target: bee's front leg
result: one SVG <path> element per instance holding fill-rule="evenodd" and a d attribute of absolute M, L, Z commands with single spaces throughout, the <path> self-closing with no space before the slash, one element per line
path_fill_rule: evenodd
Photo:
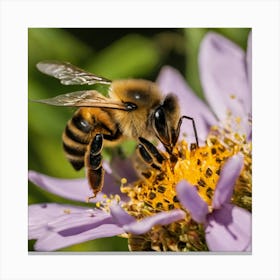
<path fill-rule="evenodd" d="M 102 166 L 102 156 L 101 154 L 103 146 L 103 135 L 101 134 L 96 134 L 93 138 L 90 144 L 85 157 L 85 163 L 87 174 L 88 179 L 90 186 L 93 191 L 93 196 L 88 198 L 88 199 L 93 198 L 97 195 L 98 192 L 100 192 L 103 186 L 104 180 L 104 174 L 105 172 Z"/>
<path fill-rule="evenodd" d="M 154 169 L 160 170 L 160 166 L 164 160 L 165 159 L 164 157 L 153 144 L 144 138 L 140 137 L 139 138 L 140 144 L 138 144 L 138 148 L 141 158 Z"/>

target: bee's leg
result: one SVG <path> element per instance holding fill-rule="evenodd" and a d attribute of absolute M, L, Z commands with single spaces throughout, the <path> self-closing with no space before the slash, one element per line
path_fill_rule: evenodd
<path fill-rule="evenodd" d="M 138 144 L 138 147 L 141 158 L 152 167 L 158 170 L 160 170 L 159 164 L 160 165 L 161 165 L 165 158 L 162 155 L 154 145 L 150 142 L 144 138 L 140 137 L 139 138 L 140 144 Z"/>
<path fill-rule="evenodd" d="M 197 131 L 194 119 L 192 117 L 186 116 L 185 115 L 180 118 L 176 129 L 175 136 L 173 139 L 173 145 L 175 145 L 178 139 L 180 132 L 181 125 L 184 118 L 192 121 L 192 124 L 194 132 L 196 142 L 196 146 L 199 147 Z"/>
<path fill-rule="evenodd" d="M 89 146 L 89 148 L 86 154 L 85 160 L 86 162 L 85 164 L 87 168 L 87 175 L 90 186 L 93 191 L 93 196 L 88 199 L 93 198 L 97 195 L 97 194 L 102 188 L 104 180 L 104 174 L 105 172 L 102 166 L 102 157 L 101 153 L 103 145 L 103 135 L 101 134 L 96 134 L 93 138 Z"/>
<path fill-rule="evenodd" d="M 163 162 L 165 158 L 163 156 L 153 144 L 144 138 L 140 137 L 139 136 L 139 140 L 146 148 L 152 155 L 155 159 L 156 159 L 157 163 L 161 164 Z"/>

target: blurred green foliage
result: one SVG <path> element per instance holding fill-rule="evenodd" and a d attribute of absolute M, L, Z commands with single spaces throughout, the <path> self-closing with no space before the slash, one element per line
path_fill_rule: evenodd
<path fill-rule="evenodd" d="M 203 28 L 173 29 L 154 29 L 150 28 L 142 29 L 125 28 L 97 29 L 86 28 L 82 29 L 36 28 L 30 28 L 28 34 L 28 79 L 29 99 L 41 99 L 51 97 L 60 94 L 90 88 L 83 86 L 63 86 L 55 79 L 38 72 L 36 68 L 36 63 L 43 60 L 53 60 L 68 61 L 88 71 L 111 79 L 126 78 L 143 78 L 151 80 L 155 80 L 162 66 L 168 64 L 178 69 L 186 78 L 189 84 L 202 99 L 203 93 L 200 85 L 197 58 L 201 39 L 209 29 Z M 41 104 L 29 102 L 28 113 L 28 154 L 29 168 L 56 177 L 71 178 L 84 177 L 84 171 L 75 172 L 65 158 L 62 150 L 61 135 L 66 123 L 72 116 L 74 109 L 53 107 Z M 88 242 L 63 249 L 62 251 L 127 251 L 127 240 L 119 237 L 113 237 Z M 247 38 L 250 28 L 220 28 L 214 30 L 230 39 L 246 50 Z M 53 202 L 70 203 L 66 199 L 58 197 L 41 190 L 29 182 L 29 204 L 41 202 Z M 124 148 L 125 151 L 130 151 L 133 145 L 130 141 Z M 29 250 L 33 250 L 34 241 L 29 241 Z"/>

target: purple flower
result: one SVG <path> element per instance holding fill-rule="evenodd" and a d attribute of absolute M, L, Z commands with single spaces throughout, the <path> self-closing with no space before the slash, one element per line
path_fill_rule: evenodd
<path fill-rule="evenodd" d="M 178 97 L 181 108 L 181 114 L 194 117 L 199 135 L 200 142 L 204 143 L 212 126 L 217 125 L 222 125 L 229 115 L 229 110 L 235 119 L 240 118 L 239 122 L 232 122 L 232 128 L 239 133 L 245 133 L 250 141 L 251 133 L 251 126 L 247 123 L 251 116 L 251 34 L 249 37 L 247 55 L 237 46 L 220 35 L 210 32 L 205 37 L 201 44 L 199 60 L 201 79 L 206 98 L 214 113 L 209 108 L 206 104 L 196 97 L 183 78 L 175 69 L 167 66 L 162 69 L 157 81 L 164 94 L 175 93 Z M 142 219 L 137 219 L 127 213 L 121 206 L 129 201 L 129 197 L 120 191 L 120 180 L 123 176 L 131 183 L 138 178 L 130 160 L 122 160 L 114 158 L 110 166 L 105 165 L 106 169 L 105 181 L 103 189 L 92 202 L 106 201 L 105 195 L 109 197 L 120 196 L 120 203 L 113 203 L 107 211 L 91 207 L 81 207 L 51 203 L 29 205 L 29 239 L 37 239 L 34 248 L 39 251 L 47 251 L 56 250 L 74 244 L 99 238 L 129 233 L 136 235 L 144 234 L 150 230 L 156 225 L 165 225 L 185 219 L 186 215 L 185 211 L 178 209 L 170 211 L 163 211 Z M 251 214 L 247 211 L 230 203 L 235 182 L 239 175 L 243 164 L 243 157 L 239 154 L 229 159 L 222 170 L 220 178 L 215 191 L 212 203 L 212 211 L 209 211 L 208 206 L 200 197 L 194 187 L 186 181 L 181 181 L 176 188 L 179 201 L 191 214 L 193 220 L 204 225 L 208 248 L 212 251 L 249 251 L 251 244 Z M 71 200 L 85 201 L 87 197 L 92 195 L 86 179 L 73 179 L 69 180 L 54 178 L 33 171 L 29 171 L 29 180 L 35 184 L 48 191 Z M 187 142 L 194 142 L 192 125 L 185 121 L 181 128 L 181 134 L 187 134 Z"/>
<path fill-rule="evenodd" d="M 75 244 L 99 238 L 115 236 L 127 232 L 138 234 L 142 234 L 148 231 L 155 225 L 163 225 L 171 223 L 178 220 L 184 219 L 185 215 L 184 211 L 180 210 L 174 210 L 168 213 L 163 212 L 157 215 L 151 216 L 139 221 L 138 221 L 123 210 L 119 204 L 113 204 L 110 208 L 110 213 L 97 209 L 52 203 L 47 203 L 43 204 L 34 204 L 29 206 L 29 239 L 37 239 L 34 248 L 38 251 L 50 251 L 57 250 Z"/>
<path fill-rule="evenodd" d="M 239 207 L 232 205 L 230 202 L 232 195 L 234 186 L 243 166 L 243 157 L 241 154 L 237 154 L 229 159 L 225 164 L 222 170 L 220 178 L 216 187 L 212 204 L 212 210 L 210 213 L 208 207 L 205 201 L 201 199 L 195 187 L 185 181 L 181 181 L 176 188 L 180 202 L 191 214 L 193 219 L 199 223 L 204 223 L 205 227 L 206 239 L 208 247 L 210 251 L 251 251 L 251 213 Z"/>

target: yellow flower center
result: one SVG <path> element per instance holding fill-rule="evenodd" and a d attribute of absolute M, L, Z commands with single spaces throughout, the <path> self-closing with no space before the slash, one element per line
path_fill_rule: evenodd
<path fill-rule="evenodd" d="M 177 143 L 172 156 L 165 152 L 162 153 L 166 159 L 161 166 L 161 171 L 149 168 L 142 171 L 143 177 L 131 186 L 122 186 L 122 192 L 126 193 L 130 198 L 130 202 L 125 207 L 131 214 L 137 217 L 147 216 L 157 212 L 171 210 L 177 208 L 182 208 L 178 200 L 176 193 L 176 186 L 181 180 L 185 180 L 195 187 L 196 187 L 201 198 L 211 207 L 213 195 L 218 181 L 222 166 L 228 158 L 240 151 L 244 153 L 244 147 L 248 145 L 242 136 L 234 134 L 221 137 L 217 130 L 219 128 L 213 128 L 206 141 L 205 145 L 201 147 L 190 146 L 183 140 Z M 250 152 L 247 156 L 250 157 Z"/>

